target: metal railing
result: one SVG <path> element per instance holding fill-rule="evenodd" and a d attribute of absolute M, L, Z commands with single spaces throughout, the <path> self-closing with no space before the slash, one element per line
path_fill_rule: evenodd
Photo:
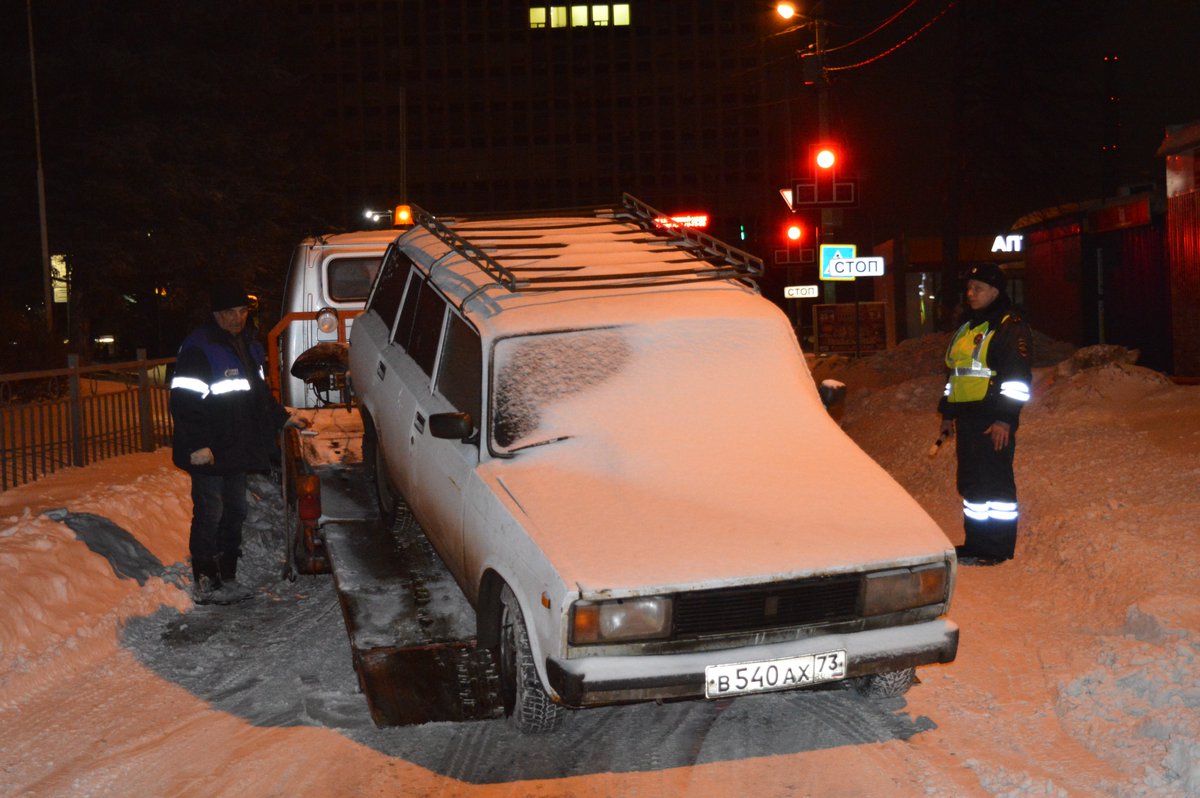
<path fill-rule="evenodd" d="M 21 485 L 68 467 L 76 467 L 123 454 L 154 451 L 158 446 L 170 444 L 173 426 L 168 407 L 169 391 L 166 376 L 167 366 L 175 362 L 174 358 L 147 360 L 144 350 L 138 350 L 136 361 L 80 367 L 77 355 L 68 355 L 68 368 L 0 375 L 0 492 Z"/>

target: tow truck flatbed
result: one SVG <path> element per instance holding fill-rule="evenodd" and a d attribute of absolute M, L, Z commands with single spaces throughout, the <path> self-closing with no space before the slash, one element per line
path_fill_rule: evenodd
<path fill-rule="evenodd" d="M 502 717 L 503 709 L 493 652 L 476 644 L 475 612 L 412 516 L 403 508 L 388 520 L 379 517 L 368 472 L 361 459 L 361 421 L 357 412 L 343 407 L 299 411 L 311 426 L 303 431 L 288 429 L 285 439 L 284 480 L 289 487 L 288 535 L 295 535 L 293 561 L 302 573 L 332 573 L 349 639 L 353 663 L 374 722 L 379 726 L 406 725 L 437 721 L 459 721 Z M 320 517 L 305 524 L 296 505 L 298 477 L 315 477 L 319 485 Z"/>

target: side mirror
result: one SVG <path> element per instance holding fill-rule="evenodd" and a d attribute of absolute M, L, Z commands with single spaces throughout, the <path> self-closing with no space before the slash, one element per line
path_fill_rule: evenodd
<path fill-rule="evenodd" d="M 845 401 L 846 391 L 846 385 L 836 380 L 828 379 L 822 381 L 818 388 L 819 395 L 826 409 L 831 410 L 835 407 L 840 405 Z"/>
<path fill-rule="evenodd" d="M 474 423 L 470 413 L 453 412 L 433 414 L 429 418 L 429 428 L 431 436 L 441 439 L 459 440 L 463 442 L 470 442 L 474 429 Z"/>

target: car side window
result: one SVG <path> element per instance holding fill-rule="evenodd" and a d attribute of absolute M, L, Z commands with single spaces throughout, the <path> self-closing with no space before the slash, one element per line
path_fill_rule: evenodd
<path fill-rule="evenodd" d="M 439 393 L 443 396 L 458 410 L 470 414 L 477 427 L 480 423 L 481 407 L 482 357 L 481 339 L 475 330 L 459 315 L 451 312 L 439 366 L 436 386 Z"/>
<path fill-rule="evenodd" d="M 375 313 L 390 328 L 394 321 L 401 301 L 408 272 L 412 265 L 411 259 L 397 248 L 393 246 L 386 253 L 366 309 L 366 313 Z"/>
<path fill-rule="evenodd" d="M 433 366 L 440 340 L 443 320 L 447 304 L 428 283 L 424 277 L 414 267 L 393 341 L 404 349 L 428 376 L 432 376 Z"/>
<path fill-rule="evenodd" d="M 408 274 L 408 289 L 404 294 L 404 303 L 391 342 L 397 344 L 407 351 L 409 346 L 416 314 L 417 303 L 422 283 L 422 274 L 414 267 Z"/>

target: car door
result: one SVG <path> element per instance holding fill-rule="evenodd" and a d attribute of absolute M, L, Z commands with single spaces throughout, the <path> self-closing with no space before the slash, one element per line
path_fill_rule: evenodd
<path fill-rule="evenodd" d="M 403 493 L 409 472 L 410 442 L 405 430 L 413 412 L 411 365 L 396 332 L 400 325 L 399 318 L 416 298 L 422 278 L 420 270 L 398 248 L 392 247 L 386 256 L 365 311 L 353 337 L 350 355 L 351 373 L 355 388 L 371 417 L 392 485 Z"/>
<path fill-rule="evenodd" d="M 431 391 L 418 396 L 418 412 L 427 420 L 437 413 L 467 412 L 474 422 L 475 434 L 467 440 L 435 438 L 428 426 L 414 438 L 413 458 L 421 465 L 415 471 L 417 490 L 423 504 L 422 522 L 448 565 L 462 584 L 465 579 L 463 541 L 464 498 L 479 462 L 479 428 L 481 413 L 482 356 L 479 335 L 462 316 L 448 308 Z"/>

